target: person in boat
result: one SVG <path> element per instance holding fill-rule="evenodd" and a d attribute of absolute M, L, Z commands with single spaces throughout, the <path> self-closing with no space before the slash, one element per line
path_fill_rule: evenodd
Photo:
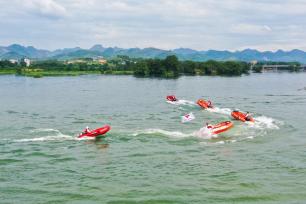
<path fill-rule="evenodd" d="M 240 111 L 236 109 L 232 111 L 236 113 Z"/>
<path fill-rule="evenodd" d="M 206 123 L 206 128 L 208 129 L 212 129 L 212 125 L 207 122 Z"/>
<path fill-rule="evenodd" d="M 245 116 L 245 120 L 248 121 L 252 120 L 251 119 L 251 116 L 249 112 L 246 112 Z"/>
<path fill-rule="evenodd" d="M 168 97 L 167 95 L 167 100 L 172 101 L 172 102 L 177 101 L 177 98 L 173 95 L 169 95 Z"/>
<path fill-rule="evenodd" d="M 212 103 L 209 99 L 208 101 L 208 107 L 211 108 L 213 107 Z"/>
<path fill-rule="evenodd" d="M 83 132 L 85 134 L 86 134 L 90 132 L 90 130 L 88 126 L 87 125 Z"/>

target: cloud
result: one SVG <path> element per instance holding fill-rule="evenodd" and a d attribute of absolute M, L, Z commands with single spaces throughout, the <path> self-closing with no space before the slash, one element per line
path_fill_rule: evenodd
<path fill-rule="evenodd" d="M 0 29 L 0 44 L 8 44 L 21 42 L 25 44 L 32 44 L 39 47 L 52 49 L 64 47 L 73 47 L 77 46 L 88 47 L 98 43 L 108 46 L 133 47 L 145 47 L 150 46 L 168 49 L 179 47 L 187 47 L 200 50 L 215 49 L 227 49 L 234 50 L 249 46 L 260 48 L 274 48 L 284 49 L 293 47 L 300 48 L 306 48 L 306 27 L 305 23 L 306 13 L 306 0 L 258 0 L 254 1 L 236 0 L 156 0 L 152 1 L 142 0 L 16 0 L 0 1 L 0 27 L 6 29 Z"/>
<path fill-rule="evenodd" d="M 53 0 L 22 0 L 22 2 L 26 9 L 27 9 L 37 15 L 50 18 L 58 18 L 67 16 L 67 12 L 66 8 L 55 1 Z"/>
<path fill-rule="evenodd" d="M 272 31 L 271 27 L 267 25 L 263 25 L 247 24 L 236 24 L 238 25 L 233 25 L 231 28 L 231 32 L 239 34 L 257 35 L 264 35 L 270 33 Z"/>

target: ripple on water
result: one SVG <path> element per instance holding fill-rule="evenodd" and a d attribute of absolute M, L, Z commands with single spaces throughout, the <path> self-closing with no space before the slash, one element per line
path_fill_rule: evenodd
<path fill-rule="evenodd" d="M 63 157 L 54 159 L 48 161 L 49 164 L 56 164 L 68 162 L 75 161 L 77 161 L 77 159 L 73 157 L 66 157 L 62 158 Z"/>
<path fill-rule="evenodd" d="M 16 159 L 0 159 L 0 166 L 3 165 L 4 166 L 14 163 L 22 162 L 22 160 Z"/>
<path fill-rule="evenodd" d="M 33 151 L 29 153 L 24 155 L 26 157 L 37 157 L 52 158 L 59 158 L 62 156 L 58 154 L 50 154 L 40 150 L 41 151 Z"/>
<path fill-rule="evenodd" d="M 71 123 L 78 124 L 95 124 L 99 122 L 93 120 L 92 121 L 83 119 L 79 119 L 74 121 Z"/>
<path fill-rule="evenodd" d="M 9 114 L 18 114 L 19 112 L 12 110 L 7 110 L 6 112 Z"/>

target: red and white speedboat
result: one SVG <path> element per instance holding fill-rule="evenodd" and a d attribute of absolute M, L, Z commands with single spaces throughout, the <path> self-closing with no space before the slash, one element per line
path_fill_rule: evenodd
<path fill-rule="evenodd" d="M 98 128 L 94 130 L 92 130 L 88 132 L 84 132 L 79 135 L 78 138 L 90 137 L 92 138 L 100 136 L 105 134 L 112 128 L 108 125 L 105 125 L 105 126 Z"/>
<path fill-rule="evenodd" d="M 226 122 L 222 122 L 215 125 L 210 125 L 207 127 L 211 132 L 213 134 L 219 134 L 228 130 L 233 127 L 233 123 L 230 121 L 224 121 Z"/>

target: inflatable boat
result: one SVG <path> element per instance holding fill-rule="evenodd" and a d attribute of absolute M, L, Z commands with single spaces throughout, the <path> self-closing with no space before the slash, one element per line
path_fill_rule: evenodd
<path fill-rule="evenodd" d="M 212 133 L 213 134 L 219 134 L 226 131 L 231 128 L 233 127 L 233 123 L 230 121 L 224 121 L 226 122 L 222 122 L 215 125 L 208 125 L 207 127 Z"/>
<path fill-rule="evenodd" d="M 212 104 L 211 104 L 207 101 L 206 101 L 203 99 L 199 99 L 197 102 L 198 105 L 204 109 L 211 108 L 213 108 Z"/>
<path fill-rule="evenodd" d="M 97 137 L 105 134 L 112 128 L 108 125 L 105 125 L 105 126 L 98 128 L 94 130 L 92 130 L 88 132 L 84 132 L 79 135 L 78 138 L 90 137 L 94 138 L 92 137 Z"/>
<path fill-rule="evenodd" d="M 178 99 L 173 95 L 168 95 L 166 98 L 167 100 L 173 102 L 178 101 Z"/>
<path fill-rule="evenodd" d="M 234 119 L 239 120 L 243 122 L 249 121 L 250 122 L 255 122 L 254 118 L 251 117 L 247 118 L 245 113 L 244 113 L 237 111 L 233 111 L 231 114 Z"/>

